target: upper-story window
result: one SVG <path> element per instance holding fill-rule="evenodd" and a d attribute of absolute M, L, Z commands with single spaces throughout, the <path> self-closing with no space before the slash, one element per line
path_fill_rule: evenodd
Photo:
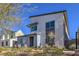
<path fill-rule="evenodd" d="M 12 38 L 15 36 L 11 35 L 11 39 Z"/>
<path fill-rule="evenodd" d="M 31 28 L 31 31 L 36 31 L 37 29 L 37 25 L 33 25 Z"/>
<path fill-rule="evenodd" d="M 55 23 L 55 21 L 49 21 L 51 22 L 47 22 L 46 25 L 46 29 L 49 30 L 54 29 Z"/>
<path fill-rule="evenodd" d="M 14 38 L 15 37 L 15 33 L 13 31 L 10 35 L 10 38 Z"/>
<path fill-rule="evenodd" d="M 36 22 L 34 23 L 33 23 L 29 25 L 28 25 L 31 29 L 31 31 L 37 31 L 37 24 L 39 23 Z"/>

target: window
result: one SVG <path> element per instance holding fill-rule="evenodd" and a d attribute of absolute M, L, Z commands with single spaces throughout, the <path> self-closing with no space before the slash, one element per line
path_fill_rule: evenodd
<path fill-rule="evenodd" d="M 55 37 L 53 36 L 50 37 L 49 34 L 51 33 L 55 34 L 55 21 L 49 21 L 51 22 L 47 22 L 46 25 L 46 42 L 47 44 L 52 46 L 53 45 L 56 43 L 54 41 Z M 52 39 L 52 37 L 53 37 L 53 38 Z"/>
<path fill-rule="evenodd" d="M 4 42 L 2 42 L 2 46 L 4 46 Z"/>
<path fill-rule="evenodd" d="M 12 32 L 10 38 L 14 38 L 15 37 L 15 33 Z"/>
<path fill-rule="evenodd" d="M 13 38 L 13 35 L 11 35 L 11 38 Z"/>
<path fill-rule="evenodd" d="M 31 27 L 31 31 L 36 31 L 37 29 L 37 25 L 35 25 Z"/>
<path fill-rule="evenodd" d="M 49 22 L 47 22 L 46 25 L 46 29 L 54 28 L 55 22 L 53 21 Z"/>
<path fill-rule="evenodd" d="M 46 28 L 49 28 L 49 23 L 46 23 Z"/>
<path fill-rule="evenodd" d="M 50 27 L 54 27 L 54 21 L 51 21 L 50 23 Z"/>
<path fill-rule="evenodd" d="M 6 41 L 6 46 L 8 46 L 8 41 Z"/>

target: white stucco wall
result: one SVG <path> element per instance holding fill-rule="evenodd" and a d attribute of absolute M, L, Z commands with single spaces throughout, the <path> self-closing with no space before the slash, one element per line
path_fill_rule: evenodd
<path fill-rule="evenodd" d="M 20 40 L 22 40 L 25 47 L 30 47 L 30 37 L 34 37 L 33 43 L 33 47 L 40 47 L 40 34 L 36 34 L 38 35 L 34 34 L 36 35 L 31 34 L 33 35 L 23 36 L 19 36 L 17 39 L 19 48 L 20 47 L 24 47 L 22 46 L 21 45 Z"/>
<path fill-rule="evenodd" d="M 63 13 L 58 13 L 56 14 L 52 14 L 40 16 L 36 17 L 32 17 L 31 19 L 31 23 L 33 23 L 38 22 L 37 29 L 37 31 L 35 32 L 39 33 L 40 31 L 41 39 L 40 37 L 41 41 L 41 46 L 45 46 L 45 41 L 46 37 L 45 33 L 46 35 L 45 26 L 46 22 L 52 21 L 55 20 L 55 45 L 61 48 L 62 47 L 64 47 L 64 33 L 63 29 L 64 17 Z"/>
<path fill-rule="evenodd" d="M 29 46 L 29 36 L 19 36 L 18 38 L 17 36 L 18 45 L 19 47 L 23 47 L 20 45 L 24 44 L 24 48 L 25 47 Z M 22 44 L 21 42 L 22 39 Z"/>
<path fill-rule="evenodd" d="M 40 47 L 40 42 L 41 44 L 40 40 L 41 41 L 40 37 L 41 38 L 40 34 L 37 34 L 37 47 Z"/>
<path fill-rule="evenodd" d="M 12 38 L 14 39 L 10 39 L 0 40 L 0 47 L 8 47 L 13 47 L 13 41 L 17 41 L 17 38 Z M 8 45 L 6 46 L 6 40 L 8 43 Z M 4 42 L 4 46 L 2 46 L 2 42 Z"/>
<path fill-rule="evenodd" d="M 17 38 L 14 38 L 9 40 L 10 41 L 9 45 L 10 43 L 10 47 L 13 47 L 13 41 L 17 41 Z"/>

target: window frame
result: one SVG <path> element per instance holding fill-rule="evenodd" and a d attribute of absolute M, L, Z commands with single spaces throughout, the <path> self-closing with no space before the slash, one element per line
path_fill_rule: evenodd
<path fill-rule="evenodd" d="M 49 32 L 53 32 L 55 35 L 55 20 L 47 22 L 46 23 L 46 44 L 51 45 L 51 41 L 54 46 L 55 42 L 55 36 L 53 39 L 49 40 L 48 32 L 49 34 Z M 48 25 L 47 26 L 47 24 L 48 24 Z"/>
<path fill-rule="evenodd" d="M 31 28 L 31 31 L 37 31 L 37 25 L 33 25 Z"/>

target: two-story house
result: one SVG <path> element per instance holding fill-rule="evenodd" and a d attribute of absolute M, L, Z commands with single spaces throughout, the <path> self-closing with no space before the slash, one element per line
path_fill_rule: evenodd
<path fill-rule="evenodd" d="M 1 33 L 0 34 L 1 34 L 0 37 L 0 47 L 13 47 L 13 46 L 17 40 L 16 35 L 15 37 L 15 32 L 7 29 L 3 29 Z"/>
<path fill-rule="evenodd" d="M 21 40 L 21 43 L 24 36 L 25 37 L 24 41 L 25 43 L 24 44 L 30 47 L 45 47 L 45 45 L 49 45 L 53 46 L 53 45 L 58 47 L 59 48 L 64 48 L 66 46 L 67 42 L 67 40 L 71 39 L 69 37 L 68 25 L 67 12 L 65 11 L 57 11 L 59 12 L 54 12 L 43 14 L 32 16 L 30 16 L 31 22 L 32 23 L 27 26 L 31 28 L 31 34 L 23 36 L 19 36 L 18 38 L 20 39 L 18 40 L 19 42 Z"/>

